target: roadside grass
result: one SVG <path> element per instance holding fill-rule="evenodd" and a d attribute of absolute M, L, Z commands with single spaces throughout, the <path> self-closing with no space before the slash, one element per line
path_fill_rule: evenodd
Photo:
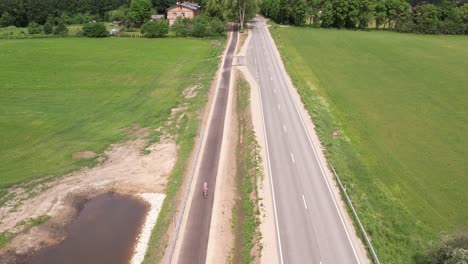
<path fill-rule="evenodd" d="M 251 118 L 250 107 L 250 86 L 245 80 L 238 77 L 236 90 L 237 94 L 237 101 L 236 108 L 238 124 L 238 138 L 236 151 L 237 167 L 237 171 L 235 180 L 236 190 L 236 200 L 233 209 L 233 216 L 232 225 L 234 236 L 234 245 L 232 257 L 232 263 L 251 263 L 260 258 L 262 248 L 260 244 L 261 234 L 259 229 L 260 221 L 260 212 L 258 190 L 257 185 L 261 176 L 261 160 L 259 150 L 259 146 L 256 141 Z"/>
<path fill-rule="evenodd" d="M 46 215 L 43 215 L 36 218 L 30 218 L 25 220 L 18 223 L 17 226 L 22 226 L 26 228 L 28 228 L 40 225 L 46 222 L 50 219 L 50 216 Z"/>
<path fill-rule="evenodd" d="M 113 143 L 130 138 L 124 130 L 136 124 L 142 127 L 148 127 L 150 131 L 162 126 L 169 116 L 171 109 L 188 100 L 183 97 L 182 91 L 195 83 L 207 83 L 213 75 L 213 65 L 217 65 L 220 47 L 212 45 L 212 41 L 188 39 L 95 39 L 61 38 L 63 39 L 0 40 L 1 57 L 0 72 L 0 133 L 2 137 L 0 144 L 0 193 L 6 196 L 5 188 L 27 181 L 52 175 L 59 176 L 78 169 L 82 166 L 94 166 L 95 160 L 72 159 L 72 154 L 81 151 L 91 151 L 100 154 Z M 152 132 L 148 140 L 153 140 L 160 135 Z"/>
<path fill-rule="evenodd" d="M 0 232 L 0 249 L 1 249 L 9 243 L 14 236 L 14 233 L 6 231 L 4 232 Z"/>
<path fill-rule="evenodd" d="M 160 211 L 156 225 L 153 229 L 148 247 L 143 263 L 162 263 L 164 254 L 167 247 L 170 234 L 168 234 L 169 228 L 174 218 L 179 200 L 179 195 L 184 179 L 184 174 L 190 165 L 187 161 L 192 153 L 201 123 L 200 114 L 208 100 L 211 83 L 220 62 L 220 55 L 224 47 L 225 39 L 217 39 L 209 42 L 210 44 L 209 56 L 201 62 L 203 66 L 197 66 L 204 69 L 191 75 L 199 81 L 191 84 L 198 84 L 199 88 L 197 94 L 194 98 L 186 99 L 179 104 L 188 108 L 173 119 L 179 121 L 177 124 L 174 120 L 172 128 L 167 128 L 175 134 L 175 139 L 178 146 L 177 155 L 177 161 L 169 177 L 166 192 L 166 197 Z"/>
<path fill-rule="evenodd" d="M 424 36 L 377 31 L 371 32 L 298 28 L 291 27 L 285 28 L 276 27 L 270 29 L 279 49 L 287 69 L 307 109 L 311 115 L 322 143 L 326 149 L 327 161 L 334 166 L 345 184 L 361 219 L 370 236 L 382 263 L 413 263 L 418 261 L 418 257 L 445 235 L 468 229 L 468 197 L 465 192 L 468 182 L 466 161 L 468 157 L 468 142 L 465 135 L 468 130 L 468 74 L 468 38 L 464 36 Z M 331 135 L 335 128 L 340 132 L 336 139 Z"/>

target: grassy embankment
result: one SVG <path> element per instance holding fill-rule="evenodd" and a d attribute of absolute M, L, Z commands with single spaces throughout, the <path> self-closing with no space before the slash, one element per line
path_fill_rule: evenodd
<path fill-rule="evenodd" d="M 2 137 L 0 144 L 0 199 L 2 203 L 13 197 L 7 197 L 5 189 L 15 184 L 28 185 L 28 181 L 51 175 L 62 175 L 78 169 L 82 166 L 91 166 L 97 163 L 96 159 L 72 159 L 72 153 L 86 150 L 101 153 L 112 143 L 129 139 L 124 130 L 136 124 L 150 128 L 149 143 L 158 140 L 159 134 L 154 129 L 163 125 L 173 108 L 183 104 L 188 108 L 176 131 L 175 126 L 166 128 L 176 139 L 178 146 L 178 159 L 169 181 L 167 191 L 168 200 L 172 200 L 179 189 L 185 160 L 191 151 L 198 126 L 198 112 L 205 103 L 210 82 L 219 61 L 219 55 L 223 45 L 219 41 L 205 40 L 171 39 L 150 40 L 146 39 L 85 39 L 69 38 L 64 39 L 14 40 L 0 40 L 1 59 L 0 70 L 0 133 Z M 200 85 L 198 95 L 191 99 L 184 98 L 182 91 L 193 85 Z M 171 218 L 168 205 L 162 210 L 160 218 Z"/>
<path fill-rule="evenodd" d="M 423 36 L 385 32 L 363 32 L 299 28 L 271 28 L 289 73 L 316 125 L 328 159 L 343 179 L 377 251 L 383 263 L 413 263 L 432 243 L 437 243 L 441 235 L 468 229 L 468 197 L 465 192 L 468 185 L 466 158 L 468 158 L 466 134 L 468 130 L 468 74 L 468 38 L 449 36 Z M 331 136 L 334 129 L 339 129 L 341 135 L 336 139 Z"/>
<path fill-rule="evenodd" d="M 250 85 L 244 80 L 239 78 L 237 81 L 236 100 L 237 125 L 238 139 L 236 151 L 237 172 L 235 181 L 236 185 L 236 202 L 233 208 L 233 230 L 235 237 L 232 259 L 232 263 L 251 263 L 256 259 L 260 257 L 261 251 L 261 246 L 259 243 L 261 236 L 259 229 L 260 222 L 259 218 L 260 214 L 258 191 L 257 185 L 262 174 L 261 167 L 261 159 L 258 146 L 253 129 L 250 110 Z"/>

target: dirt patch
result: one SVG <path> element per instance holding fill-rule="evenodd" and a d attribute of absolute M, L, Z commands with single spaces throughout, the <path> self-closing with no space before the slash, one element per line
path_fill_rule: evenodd
<path fill-rule="evenodd" d="M 0 232 L 8 230 L 20 233 L 6 247 L 0 250 L 0 262 L 3 263 L 4 258 L 24 253 L 57 243 L 65 237 L 64 227 L 76 216 L 84 202 L 94 196 L 105 193 L 113 192 L 125 194 L 133 194 L 145 192 L 152 193 L 158 193 L 165 192 L 168 176 L 176 160 L 176 143 L 171 139 L 163 137 L 160 142 L 149 146 L 147 155 L 141 155 L 141 149 L 146 145 L 146 140 L 140 139 L 112 145 L 104 154 L 108 159 L 96 168 L 84 168 L 79 171 L 59 178 L 35 185 L 33 188 L 44 191 L 34 196 L 23 187 L 17 187 L 9 191 L 16 194 L 15 198 L 9 201 L 0 208 Z M 52 216 L 50 220 L 44 224 L 27 230 L 21 230 L 16 224 L 29 218 L 35 218 L 42 215 Z M 132 135 L 143 135 L 143 129 L 132 128 Z"/>
<path fill-rule="evenodd" d="M 72 158 L 75 159 L 88 159 L 96 157 L 98 155 L 95 152 L 91 151 L 84 151 L 80 152 L 76 152 L 72 154 Z"/>
<path fill-rule="evenodd" d="M 201 87 L 200 85 L 194 85 L 185 89 L 183 92 L 184 97 L 189 99 L 193 98 L 197 95 L 198 91 Z"/>

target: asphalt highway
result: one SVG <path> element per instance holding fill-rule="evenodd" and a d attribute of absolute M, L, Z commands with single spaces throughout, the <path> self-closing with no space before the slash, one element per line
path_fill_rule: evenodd
<path fill-rule="evenodd" d="M 198 180 L 196 184 L 195 194 L 190 208 L 178 262 L 182 264 L 200 264 L 206 262 L 207 250 L 211 219 L 215 186 L 224 129 L 224 124 L 228 99 L 233 56 L 237 42 L 238 36 L 237 26 L 233 26 L 233 32 L 225 58 L 222 74 L 214 104 L 214 109 L 212 117 L 209 124 L 207 137 L 200 165 Z M 209 191 L 206 199 L 203 195 L 203 183 L 207 181 Z"/>
<path fill-rule="evenodd" d="M 278 251 L 280 263 L 301 263 L 332 264 L 361 263 L 344 224 L 343 217 L 339 210 L 329 182 L 324 173 L 322 165 L 319 161 L 309 135 L 302 120 L 285 77 L 285 73 L 280 66 L 280 60 L 274 51 L 275 45 L 269 34 L 268 30 L 258 17 L 251 23 L 252 29 L 252 37 L 247 52 L 246 63 L 249 70 L 259 84 L 265 132 L 269 170 L 272 186 L 276 230 L 278 239 Z"/>

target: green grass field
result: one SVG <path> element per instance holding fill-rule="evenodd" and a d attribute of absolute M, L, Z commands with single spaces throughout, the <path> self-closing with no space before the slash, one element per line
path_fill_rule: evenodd
<path fill-rule="evenodd" d="M 112 38 L 104 39 L 60 38 L 61 39 L 0 40 L 0 194 L 6 194 L 1 189 L 30 179 L 52 175 L 61 175 L 77 169 L 81 166 L 94 164 L 93 160 L 72 160 L 72 153 L 87 150 L 101 153 L 111 144 L 128 138 L 124 130 L 135 124 L 145 127 L 155 128 L 163 124 L 170 114 L 170 109 L 182 103 L 195 100 L 198 109 L 205 98 L 185 99 L 182 94 L 183 89 L 195 84 L 203 84 L 205 94 L 217 65 L 222 45 L 214 45 L 212 40 L 166 39 L 132 39 Z M 153 133 L 149 139 L 157 139 L 158 135 Z"/>
<path fill-rule="evenodd" d="M 413 263 L 433 243 L 437 243 L 442 235 L 468 229 L 468 179 L 467 175 L 468 143 L 466 136 L 468 129 L 468 38 L 449 36 L 425 36 L 387 32 L 373 32 L 273 27 L 271 31 L 277 43 L 287 68 L 317 126 L 322 142 L 327 148 L 327 157 L 344 180 L 383 263 Z M 341 131 L 339 138 L 333 139 L 332 132 L 335 128 Z"/>

